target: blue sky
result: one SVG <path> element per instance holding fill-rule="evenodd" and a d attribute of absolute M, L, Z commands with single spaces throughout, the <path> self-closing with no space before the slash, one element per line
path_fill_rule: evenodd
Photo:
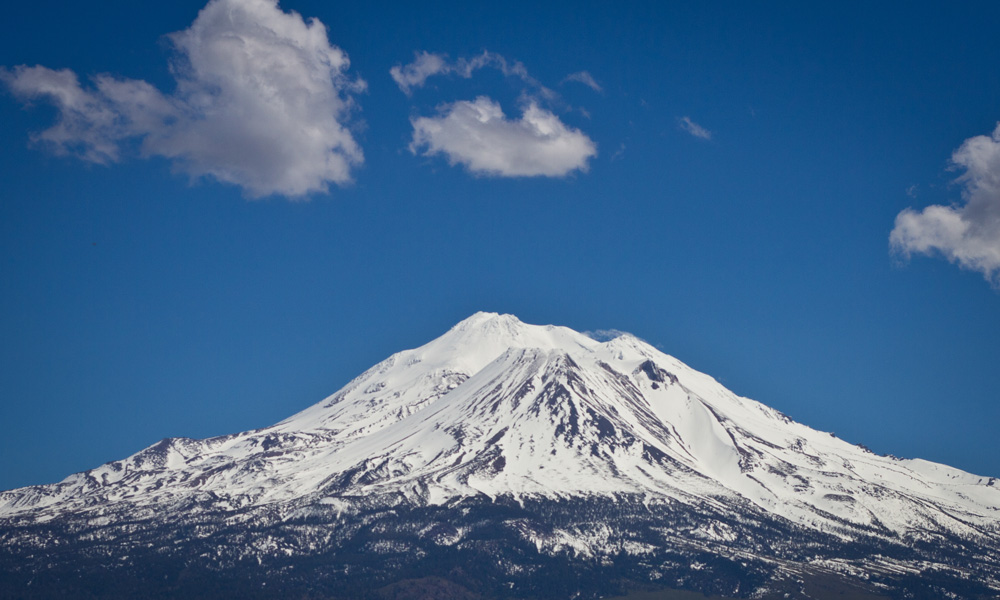
<path fill-rule="evenodd" d="M 526 322 L 632 331 L 740 393 L 776 407 L 799 421 L 884 453 L 941 461 L 983 475 L 1000 476 L 1000 294 L 1000 134 L 999 5 L 983 2 L 961 6 L 781 3 L 670 6 L 665 3 L 451 3 L 419 4 L 244 0 L 74 3 L 38 0 L 12 7 L 0 26 L 0 429 L 0 489 L 47 482 L 130 454 L 167 436 L 206 437 L 266 426 L 318 401 L 391 352 L 425 343 L 477 309 L 513 313 Z"/>

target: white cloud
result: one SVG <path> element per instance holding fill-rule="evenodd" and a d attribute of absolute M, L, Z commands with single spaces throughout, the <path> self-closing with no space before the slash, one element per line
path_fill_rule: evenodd
<path fill-rule="evenodd" d="M 584 335 L 598 342 L 605 342 L 624 336 L 636 337 L 628 332 L 616 329 L 601 329 L 599 330 L 582 332 Z"/>
<path fill-rule="evenodd" d="M 57 153 L 75 155 L 84 160 L 104 164 L 120 160 L 124 142 L 139 139 L 141 155 L 168 157 L 176 169 L 194 177 L 207 176 L 242 187 L 249 196 L 257 197 L 275 194 L 294 196 L 327 191 L 329 183 L 343 184 L 351 181 L 351 169 L 363 162 L 363 153 L 347 127 L 353 95 L 364 89 L 364 82 L 347 78 L 348 55 L 328 42 L 326 27 L 315 18 L 307 22 L 297 13 L 281 11 L 276 0 L 211 0 L 201 11 L 189 29 L 168 36 L 175 52 L 171 65 L 177 85 L 174 93 L 166 95 L 144 81 L 99 75 L 85 88 L 70 70 L 58 71 L 39 66 L 0 69 L 0 77 L 21 100 L 46 99 L 60 111 L 56 125 L 32 137 Z"/>
<path fill-rule="evenodd" d="M 519 102 L 524 108 L 520 119 L 508 119 L 497 102 L 483 95 L 472 101 L 460 101 L 440 106 L 436 116 L 411 118 L 414 132 L 409 149 L 424 156 L 445 155 L 451 165 L 463 164 L 473 174 L 508 177 L 535 176 L 562 177 L 576 170 L 587 171 L 589 159 L 596 155 L 596 144 L 580 130 L 566 126 L 554 113 L 539 104 L 543 101 L 559 103 L 558 95 L 530 76 L 524 65 L 492 52 L 486 51 L 473 57 L 451 60 L 444 54 L 417 52 L 412 63 L 391 67 L 390 74 L 401 90 L 409 96 L 433 76 L 450 75 L 468 79 L 481 69 L 494 68 L 523 86 Z"/>
<path fill-rule="evenodd" d="M 480 96 L 473 102 L 461 101 L 442 107 L 437 117 L 419 117 L 411 120 L 414 130 L 410 151 L 416 153 L 421 150 L 424 155 L 445 154 L 451 165 L 464 164 L 470 172 L 483 175 L 512 177 L 525 176 L 564 176 L 575 170 L 587 171 L 589 159 L 597 154 L 595 143 L 581 131 L 568 127 L 554 114 L 531 101 L 519 120 L 506 119 L 499 104 L 488 98 Z"/>
<path fill-rule="evenodd" d="M 962 195 L 963 203 L 950 206 L 931 205 L 918 212 L 910 207 L 896 216 L 895 226 L 890 235 L 890 246 L 896 254 L 908 259 L 913 253 L 930 255 L 938 253 L 963 268 L 980 272 L 992 285 L 1000 287 L 1000 122 L 990 136 L 982 135 L 967 139 L 951 156 L 953 167 L 966 171 L 956 180 L 963 186 Z"/>
<path fill-rule="evenodd" d="M 118 140 L 126 136 L 116 110 L 100 92 L 94 93 L 82 89 L 75 73 L 69 70 L 55 71 L 41 66 L 31 67 L 19 66 L 12 70 L 0 69 L 0 80 L 4 81 L 15 96 L 26 101 L 40 97 L 47 98 L 56 105 L 60 112 L 60 119 L 53 127 L 31 136 L 33 141 L 49 146 L 58 154 L 76 154 L 85 160 L 100 164 L 117 161 L 120 154 Z M 107 78 L 103 77 L 95 79 L 96 86 L 106 85 Z"/>
<path fill-rule="evenodd" d="M 423 52 L 416 53 L 414 61 L 406 65 L 395 65 L 390 70 L 390 74 L 401 90 L 409 96 L 413 90 L 422 87 L 430 77 L 437 75 L 457 75 L 466 79 L 471 78 L 475 72 L 483 68 L 495 68 L 508 77 L 514 77 L 535 88 L 545 97 L 555 97 L 554 93 L 529 75 L 523 64 L 517 61 L 509 61 L 501 55 L 487 51 L 470 59 L 462 58 L 450 62 L 445 54 Z"/>
<path fill-rule="evenodd" d="M 691 120 L 687 115 L 677 120 L 680 128 L 695 137 L 707 140 L 712 139 L 712 133 L 703 127 Z"/>
<path fill-rule="evenodd" d="M 572 81 L 584 84 L 597 92 L 603 92 L 602 88 L 589 72 L 585 71 L 581 71 L 568 75 L 563 81 Z"/>
<path fill-rule="evenodd" d="M 421 87 L 429 77 L 444 72 L 448 72 L 450 68 L 443 55 L 424 52 L 419 52 L 413 62 L 404 66 L 397 65 L 390 68 L 390 75 L 400 88 L 407 96 L 411 95 L 413 89 Z"/>

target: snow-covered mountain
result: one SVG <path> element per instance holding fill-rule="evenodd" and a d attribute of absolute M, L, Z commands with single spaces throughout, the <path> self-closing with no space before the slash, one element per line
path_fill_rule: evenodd
<path fill-rule="evenodd" d="M 855 582 L 874 594 L 937 593 L 970 598 L 1000 593 L 1000 486 L 996 481 L 930 462 L 881 456 L 807 427 L 762 404 L 734 394 L 710 378 L 627 333 L 603 343 L 564 327 L 527 325 L 510 316 L 479 312 L 424 346 L 390 356 L 323 401 L 269 428 L 204 440 L 169 438 L 126 458 L 51 484 L 0 492 L 0 545 L 10 553 L 13 572 L 38 578 L 48 548 L 67 547 L 65 566 L 95 553 L 140 569 L 147 553 L 180 557 L 188 567 L 212 554 L 219 573 L 250 557 L 259 562 L 322 555 L 345 565 L 344 578 L 357 566 L 343 556 L 413 555 L 416 561 L 445 552 L 482 552 L 484 542 L 519 548 L 517 552 L 499 550 L 498 589 L 535 591 L 547 560 L 563 561 L 577 571 L 617 569 L 631 582 L 646 581 L 740 595 L 803 594 L 808 580 L 826 576 Z M 393 566 L 370 567 L 382 583 L 393 579 Z M 735 574 L 710 576 L 721 588 L 699 584 L 703 574 L 734 569 Z M 706 556 L 726 561 L 713 567 Z"/>

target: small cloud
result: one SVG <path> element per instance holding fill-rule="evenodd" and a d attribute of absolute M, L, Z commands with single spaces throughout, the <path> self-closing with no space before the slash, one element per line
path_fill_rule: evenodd
<path fill-rule="evenodd" d="M 390 70 L 390 75 L 402 91 L 409 96 L 413 90 L 422 87 L 430 77 L 438 75 L 455 75 L 467 79 L 471 78 L 476 71 L 485 68 L 495 68 L 508 77 L 514 77 L 534 88 L 544 97 L 555 97 L 554 93 L 529 75 L 524 65 L 517 61 L 511 61 L 496 53 L 486 51 L 470 59 L 460 58 L 454 61 L 449 61 L 446 54 L 422 52 L 415 53 L 414 61 L 406 65 L 395 65 Z"/>
<path fill-rule="evenodd" d="M 428 78 L 439 73 L 446 72 L 449 68 L 443 55 L 424 52 L 416 53 L 415 61 L 404 66 L 397 65 L 390 68 L 390 75 L 400 88 L 407 96 L 411 95 L 414 88 L 422 87 Z"/>
<path fill-rule="evenodd" d="M 919 211 L 908 208 L 898 214 L 890 238 L 890 246 L 893 253 L 905 259 L 910 258 L 913 254 L 940 255 L 963 268 L 981 273 L 994 286 L 1000 288 L 1000 122 L 991 136 L 981 135 L 967 139 L 951 156 L 951 165 L 965 171 L 956 181 L 962 185 L 962 202 L 951 206 L 931 205 Z"/>
<path fill-rule="evenodd" d="M 412 117 L 413 135 L 409 148 L 412 153 L 427 156 L 443 154 L 452 165 L 463 164 L 472 174 L 503 177 L 541 176 L 562 177 L 574 171 L 587 171 L 589 159 L 597 155 L 595 143 L 580 130 L 566 126 L 561 119 L 541 104 L 560 104 L 558 95 L 531 76 L 523 64 L 486 50 L 475 57 L 451 60 L 444 54 L 417 52 L 412 63 L 391 67 L 390 74 L 401 90 L 409 96 L 414 90 L 423 86 L 429 78 L 440 75 L 451 75 L 468 79 L 483 68 L 495 69 L 523 86 L 517 103 L 524 108 L 520 119 L 507 119 L 497 102 L 483 95 L 472 101 L 460 101 L 439 106 L 437 116 Z M 586 118 L 591 116 L 583 109 L 578 109 Z"/>
<path fill-rule="evenodd" d="M 602 88 L 588 71 L 581 71 L 579 72 L 573 73 L 567 76 L 563 81 L 569 81 L 581 83 L 600 93 L 604 90 Z"/>
<path fill-rule="evenodd" d="M 189 28 L 168 36 L 174 52 L 171 62 L 177 90 L 167 95 L 145 81 L 99 75 L 83 86 L 73 71 L 33 67 L 0 68 L 0 78 L 22 102 L 43 99 L 55 105 L 58 115 L 56 125 L 31 137 L 57 154 L 73 155 L 83 160 L 105 165 L 121 160 L 123 142 L 138 140 L 142 157 L 160 156 L 170 160 L 174 168 L 193 177 L 207 176 L 239 186 L 252 198 L 276 194 L 293 197 L 328 190 L 329 183 L 349 184 L 353 168 L 363 163 L 363 153 L 350 132 L 348 120 L 354 106 L 353 95 L 364 91 L 364 81 L 347 77 L 348 55 L 328 42 L 326 27 L 317 18 L 306 22 L 298 13 L 281 11 L 276 0 L 210 0 Z"/>
<path fill-rule="evenodd" d="M 624 154 L 626 147 L 626 143 L 622 142 L 617 150 L 610 156 L 610 161 L 613 162 L 622 158 Z"/>
<path fill-rule="evenodd" d="M 536 102 L 529 101 L 520 119 L 513 120 L 506 117 L 498 103 L 487 97 L 481 96 L 474 101 L 461 101 L 441 107 L 438 116 L 411 118 L 414 131 L 410 151 L 428 156 L 444 154 L 451 165 L 462 164 L 472 173 L 480 175 L 510 177 L 535 176 L 562 177 L 575 170 L 587 171 L 589 159 L 597 155 L 596 144 L 581 131 L 567 126 L 553 113 L 538 106 Z"/>
<path fill-rule="evenodd" d="M 604 342 L 612 340 L 622 336 L 629 336 L 633 335 L 627 332 L 615 329 L 602 329 L 600 330 L 583 332 L 584 335 L 598 342 Z"/>
<path fill-rule="evenodd" d="M 908 197 L 913 198 L 917 198 L 918 186 L 915 184 L 908 186 L 905 192 Z"/>
<path fill-rule="evenodd" d="M 712 133 L 698 124 L 691 120 L 687 115 L 678 119 L 678 124 L 680 128 L 695 137 L 710 141 L 712 137 Z"/>

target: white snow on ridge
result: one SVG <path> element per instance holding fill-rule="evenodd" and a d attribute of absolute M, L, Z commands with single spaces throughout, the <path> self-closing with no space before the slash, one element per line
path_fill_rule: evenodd
<path fill-rule="evenodd" d="M 473 495 L 563 498 L 574 496 L 636 494 L 686 503 L 709 502 L 737 509 L 744 501 L 807 527 L 850 536 L 851 526 L 907 536 L 946 532 L 997 537 L 1000 533 L 1000 491 L 994 481 L 926 461 L 885 458 L 795 422 L 756 401 L 737 396 L 713 379 L 627 334 L 602 343 L 564 327 L 526 325 L 510 315 L 477 313 L 422 347 L 400 352 L 365 372 L 334 395 L 271 427 L 208 440 L 166 439 L 126 459 L 71 476 L 59 483 L 0 492 L 0 517 L 50 518 L 62 511 L 87 512 L 117 505 L 146 506 L 164 510 L 204 497 L 214 498 L 214 509 L 232 510 L 274 502 L 296 501 L 344 505 L 347 497 L 400 492 L 412 502 L 438 504 Z"/>

